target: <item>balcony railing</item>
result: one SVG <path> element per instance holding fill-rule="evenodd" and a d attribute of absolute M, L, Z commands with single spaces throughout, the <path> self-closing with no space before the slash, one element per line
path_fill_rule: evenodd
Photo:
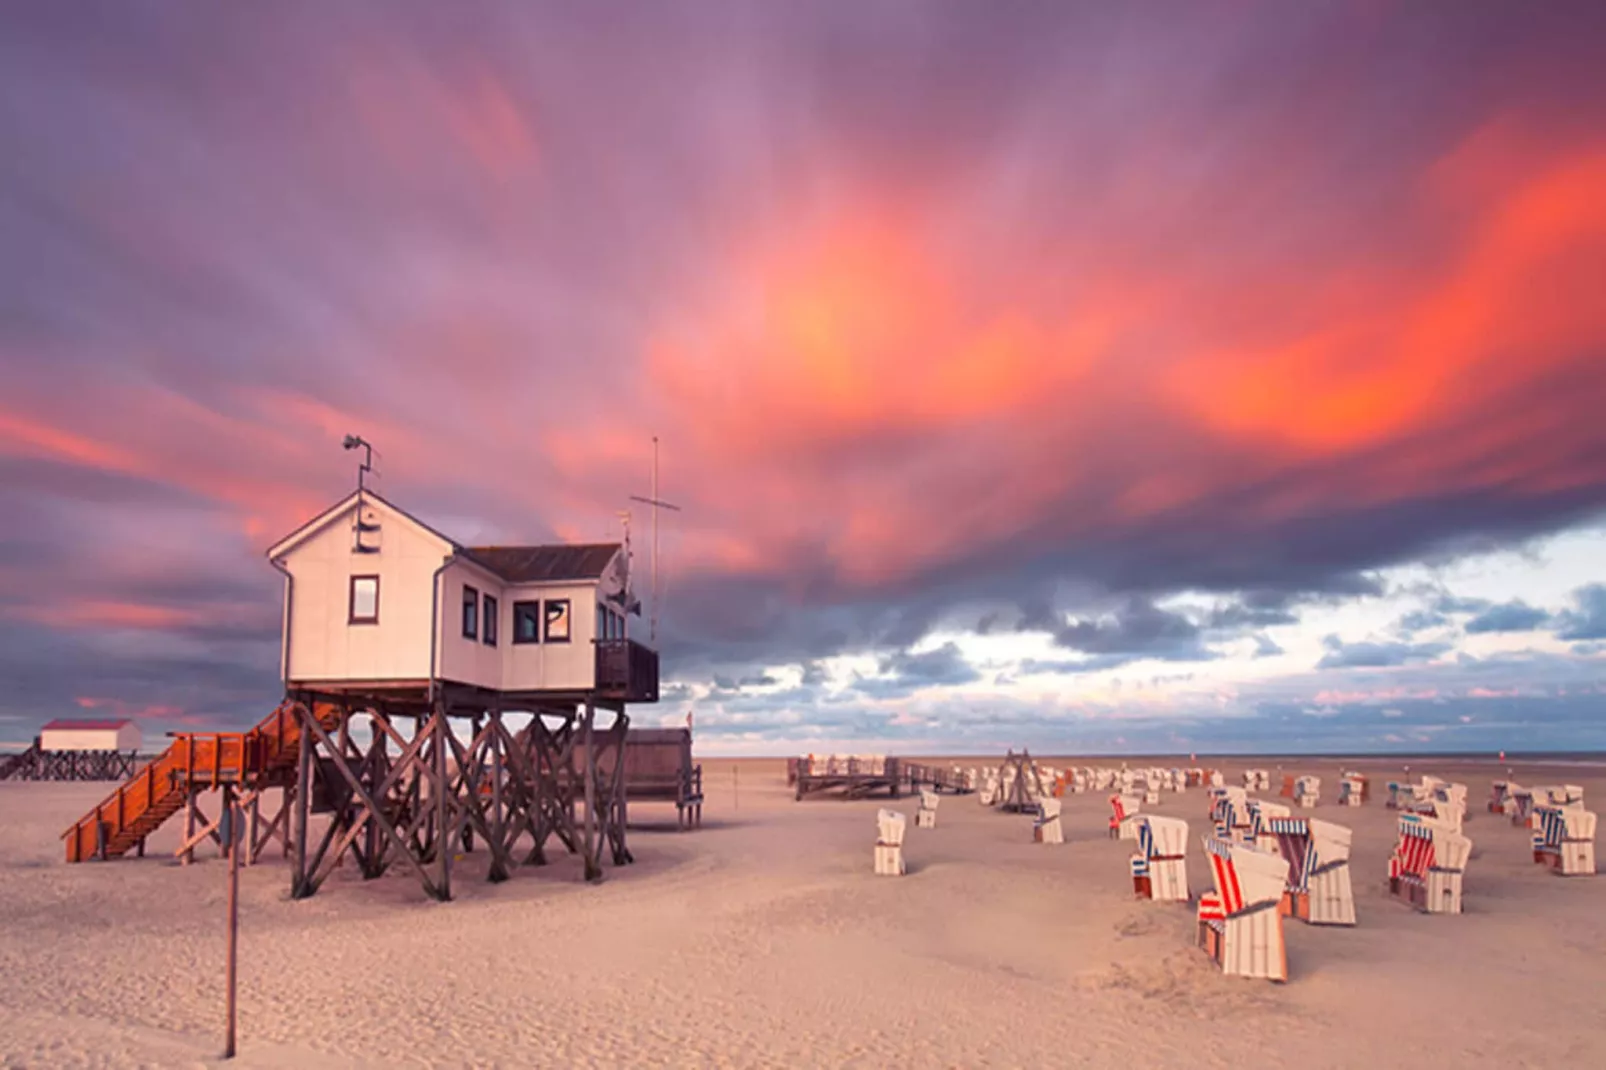
<path fill-rule="evenodd" d="M 633 703 L 653 703 L 658 701 L 659 681 L 657 652 L 633 640 L 624 639 L 596 640 L 596 689 L 602 696 Z"/>

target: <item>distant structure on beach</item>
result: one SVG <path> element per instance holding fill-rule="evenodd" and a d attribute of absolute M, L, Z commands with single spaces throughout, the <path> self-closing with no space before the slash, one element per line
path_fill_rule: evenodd
<path fill-rule="evenodd" d="M 284 701 L 249 733 L 187 733 L 66 834 L 68 861 L 115 857 L 138 847 L 167 817 L 184 809 L 186 853 L 218 827 L 198 810 L 198 797 L 220 788 L 247 810 L 246 862 L 277 838 L 293 861 L 292 896 L 312 895 L 342 857 L 350 856 L 365 878 L 400 863 L 436 898 L 449 899 L 452 859 L 480 842 L 490 855 L 490 879 L 503 880 L 521 863 L 542 864 L 551 837 L 583 859 L 586 879 L 599 879 L 604 851 L 616 865 L 632 861 L 625 843 L 627 781 L 633 769 L 650 781 L 642 794 L 675 802 L 685 824 L 700 824 L 700 771 L 690 763 L 688 729 L 674 739 L 669 764 L 627 760 L 628 704 L 658 701 L 658 653 L 632 636 L 627 621 L 642 611 L 632 591 L 628 534 L 622 543 L 469 547 L 434 529 L 364 486 L 365 461 L 355 490 L 268 549 L 268 562 L 285 577 L 281 655 Z M 284 789 L 279 815 L 257 820 L 263 791 Z M 312 815 L 328 815 L 328 832 L 308 834 Z M 353 435 L 346 448 L 369 447 Z"/>
<path fill-rule="evenodd" d="M 96 719 L 54 720 L 45 724 L 31 746 L 23 752 L 0 758 L 0 779 L 82 781 L 122 779 L 132 773 L 142 742 L 142 733 L 133 720 L 125 719 Z"/>

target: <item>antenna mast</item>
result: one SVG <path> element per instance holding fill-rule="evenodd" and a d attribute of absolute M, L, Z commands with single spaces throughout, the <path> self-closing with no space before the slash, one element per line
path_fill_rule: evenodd
<path fill-rule="evenodd" d="M 358 470 L 358 487 L 359 491 L 365 490 L 364 475 L 372 470 L 372 456 L 373 450 L 371 444 L 359 436 L 348 434 L 343 441 L 343 447 L 348 450 L 360 447 L 365 450 L 365 457 Z"/>
<path fill-rule="evenodd" d="M 652 573 L 651 588 L 652 600 L 649 630 L 649 641 L 655 644 L 659 604 L 659 547 L 658 518 L 660 509 L 681 510 L 678 506 L 659 499 L 658 436 L 653 436 L 653 459 L 650 497 L 630 496 L 632 500 L 652 506 Z"/>

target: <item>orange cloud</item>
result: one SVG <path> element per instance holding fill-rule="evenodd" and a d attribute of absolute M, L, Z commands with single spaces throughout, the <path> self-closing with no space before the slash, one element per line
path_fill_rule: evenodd
<path fill-rule="evenodd" d="M 1324 273 L 1313 270 L 1309 284 L 1318 301 L 1310 326 L 1266 347 L 1220 348 L 1177 364 L 1166 385 L 1169 396 L 1178 407 L 1221 433 L 1265 439 L 1316 454 L 1366 447 L 1437 422 L 1578 354 L 1584 348 L 1606 344 L 1606 313 L 1598 299 L 1606 237 L 1606 146 L 1531 161 L 1528 170 L 1482 205 L 1454 256 L 1433 278 L 1413 279 L 1390 273 L 1374 287 L 1369 308 L 1320 307 Z M 1463 197 L 1480 186 L 1466 178 L 1458 186 Z M 1441 189 L 1447 180 L 1439 173 L 1427 189 Z"/>

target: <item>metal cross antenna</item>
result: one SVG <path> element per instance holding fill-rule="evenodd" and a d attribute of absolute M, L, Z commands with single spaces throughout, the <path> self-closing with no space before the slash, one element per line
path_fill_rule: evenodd
<path fill-rule="evenodd" d="M 649 630 L 649 641 L 655 645 L 659 603 L 659 552 L 658 517 L 660 508 L 680 511 L 680 507 L 659 499 L 658 480 L 658 436 L 652 438 L 653 446 L 652 486 L 651 497 L 630 496 L 630 500 L 641 502 L 652 507 L 652 600 Z"/>

